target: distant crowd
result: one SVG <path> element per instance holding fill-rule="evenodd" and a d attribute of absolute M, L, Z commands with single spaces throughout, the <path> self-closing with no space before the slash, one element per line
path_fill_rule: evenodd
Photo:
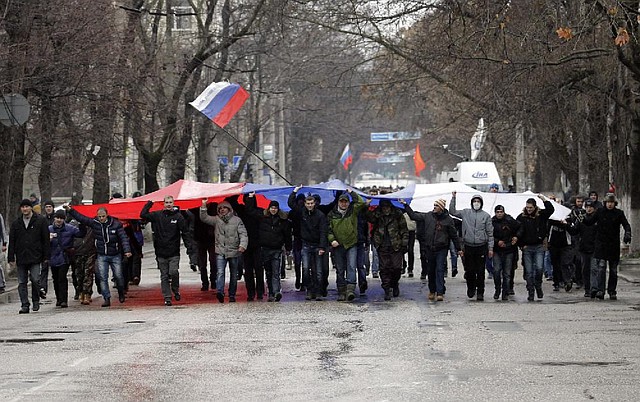
<path fill-rule="evenodd" d="M 148 201 L 140 212 L 140 219 L 120 220 L 109 215 L 107 208 L 98 208 L 95 216 L 87 217 L 74 209 L 78 199 L 58 211 L 50 200 L 41 204 L 35 195 L 20 202 L 20 215 L 11 225 L 8 234 L 0 215 L 0 238 L 9 263 L 17 269 L 22 314 L 40 310 L 40 300 L 49 297 L 49 271 L 52 278 L 57 308 L 67 308 L 69 301 L 68 273 L 71 268 L 74 299 L 84 305 L 92 304 L 94 284 L 102 298 L 102 308 L 111 306 L 110 271 L 120 303 L 124 303 L 130 287 L 140 284 L 144 225 L 151 224 L 154 250 L 161 281 L 161 301 L 168 307 L 181 300 L 179 267 L 181 247 L 186 247 L 191 269 L 200 272 L 203 293 L 212 290 L 219 303 L 236 302 L 238 279 L 244 276 L 247 301 L 264 300 L 277 303 L 283 296 L 281 285 L 286 257 L 292 256 L 297 290 L 305 293 L 305 300 L 321 300 L 327 297 L 331 264 L 335 270 L 338 301 L 351 301 L 367 292 L 370 278 L 378 279 L 387 301 L 400 295 L 400 278 L 414 276 L 414 242 L 419 242 L 420 278 L 428 283 L 428 301 L 445 301 L 448 256 L 451 260 L 451 275 L 456 277 L 461 258 L 469 298 L 484 301 L 486 271 L 494 281 L 493 299 L 506 301 L 515 294 L 513 277 L 521 259 L 528 301 L 543 298 L 543 278 L 553 281 L 553 291 L 584 288 L 584 297 L 617 299 L 617 267 L 619 262 L 621 227 L 625 243 L 631 242 L 631 228 L 614 194 L 607 194 L 602 204 L 596 195 L 571 197 L 571 214 L 560 220 L 549 219 L 554 211 L 554 201 L 542 195 L 527 200 L 521 213 L 515 218 L 505 213 L 504 206 L 496 205 L 492 215 L 483 209 L 483 196 L 474 194 L 468 207 L 458 207 L 454 191 L 450 200 L 437 199 L 430 212 L 416 212 L 403 200 L 398 200 L 403 208 L 395 207 L 390 200 L 380 199 L 377 207 L 352 190 L 336 191 L 335 198 L 325 205 L 317 194 L 303 194 L 297 186 L 288 197 L 289 212 L 285 214 L 277 201 L 270 201 L 266 208 L 259 208 L 254 192 L 246 195 L 241 203 L 236 196 L 219 203 L 208 203 L 204 199 L 200 208 L 179 210 L 171 196 L 164 197 L 162 210 L 150 212 L 154 202 Z M 0 270 L 0 290 L 4 291 L 4 279 Z M 370 195 L 378 195 L 378 189 L 371 189 Z M 31 284 L 31 299 L 28 290 L 29 280 Z"/>

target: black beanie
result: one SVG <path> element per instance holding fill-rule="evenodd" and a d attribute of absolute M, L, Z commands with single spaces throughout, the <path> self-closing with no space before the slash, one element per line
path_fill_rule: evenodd
<path fill-rule="evenodd" d="M 280 209 L 279 202 L 274 200 L 271 200 L 269 204 L 269 208 L 273 206 L 278 207 L 276 208 Z"/>
<path fill-rule="evenodd" d="M 58 210 L 54 212 L 54 218 L 59 218 L 66 219 L 66 214 L 64 210 Z"/>
<path fill-rule="evenodd" d="M 53 202 L 54 201 L 48 200 L 46 201 L 45 201 L 43 205 L 46 206 L 48 205 L 54 207 L 55 209 L 55 206 Z"/>
<path fill-rule="evenodd" d="M 27 206 L 33 207 L 33 204 L 30 199 L 23 199 L 20 203 L 20 207 Z"/>

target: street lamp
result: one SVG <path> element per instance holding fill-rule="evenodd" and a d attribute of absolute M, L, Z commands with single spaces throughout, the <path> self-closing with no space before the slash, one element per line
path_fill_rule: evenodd
<path fill-rule="evenodd" d="M 449 145 L 447 144 L 443 144 L 442 147 L 444 153 L 448 153 L 453 155 L 459 158 L 463 161 L 468 161 L 468 158 L 460 154 L 449 149 Z"/>

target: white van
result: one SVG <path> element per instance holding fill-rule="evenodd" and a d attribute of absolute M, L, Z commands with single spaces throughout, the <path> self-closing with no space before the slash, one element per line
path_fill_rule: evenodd
<path fill-rule="evenodd" d="M 497 184 L 499 187 L 499 191 L 503 191 L 503 187 L 495 163 L 483 161 L 469 161 L 467 162 L 460 162 L 453 171 L 444 171 L 437 175 L 437 182 L 452 182 L 450 181 L 460 182 L 483 192 L 488 192 L 491 184 Z"/>

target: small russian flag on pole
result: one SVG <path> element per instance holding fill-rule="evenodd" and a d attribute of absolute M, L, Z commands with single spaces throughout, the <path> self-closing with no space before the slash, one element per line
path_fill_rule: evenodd
<path fill-rule="evenodd" d="M 188 103 L 205 115 L 217 125 L 223 129 L 233 117 L 242 107 L 245 101 L 249 98 L 249 94 L 239 85 L 235 83 L 223 82 L 214 82 L 207 87 L 194 101 Z"/>
<path fill-rule="evenodd" d="M 340 161 L 342 165 L 345 170 L 348 170 L 350 164 L 352 163 L 353 159 L 352 154 L 350 150 L 350 144 L 347 144 L 344 149 L 342 154 L 340 158 Z"/>

